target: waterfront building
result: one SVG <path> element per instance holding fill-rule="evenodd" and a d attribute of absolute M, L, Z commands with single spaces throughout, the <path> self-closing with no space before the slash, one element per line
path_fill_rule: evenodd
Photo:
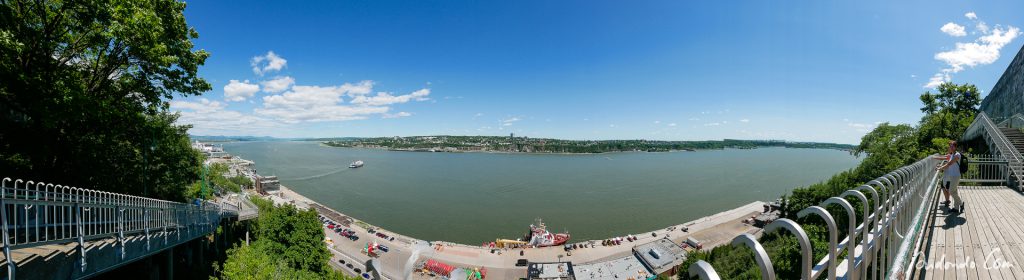
<path fill-rule="evenodd" d="M 571 262 L 553 262 L 551 263 L 529 263 L 527 271 L 527 280 L 576 280 L 573 269 L 573 266 Z"/>
<path fill-rule="evenodd" d="M 575 279 L 580 280 L 611 280 L 634 279 L 639 280 L 656 278 L 656 275 L 649 270 L 643 263 L 634 256 L 627 256 L 620 258 L 597 263 L 577 265 L 573 267 L 575 274 Z"/>
<path fill-rule="evenodd" d="M 667 277 L 676 274 L 675 267 L 681 264 L 686 260 L 688 255 L 683 247 L 666 238 L 662 238 L 651 242 L 639 245 L 633 248 L 633 252 L 637 259 L 641 261 L 645 267 L 655 274 L 666 274 Z"/>
<path fill-rule="evenodd" d="M 280 191 L 280 182 L 276 176 L 257 176 L 256 185 L 256 191 L 262 194 L 266 194 L 275 193 Z"/>

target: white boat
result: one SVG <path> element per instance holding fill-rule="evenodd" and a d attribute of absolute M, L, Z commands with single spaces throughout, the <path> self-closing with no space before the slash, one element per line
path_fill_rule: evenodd
<path fill-rule="evenodd" d="M 364 162 L 360 160 L 353 162 L 349 165 L 349 168 L 358 168 L 363 166 L 364 164 Z"/>

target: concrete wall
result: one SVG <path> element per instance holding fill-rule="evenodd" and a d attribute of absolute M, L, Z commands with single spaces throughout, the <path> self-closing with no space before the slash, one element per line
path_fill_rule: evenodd
<path fill-rule="evenodd" d="M 1002 119 L 1009 117 L 1017 113 L 1024 113 L 1024 46 L 1018 52 L 997 83 L 981 103 L 981 110 L 985 112 L 991 118 L 997 122 Z"/>

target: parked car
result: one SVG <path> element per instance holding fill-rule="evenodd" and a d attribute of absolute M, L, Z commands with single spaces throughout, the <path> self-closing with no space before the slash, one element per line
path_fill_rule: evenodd
<path fill-rule="evenodd" d="M 362 272 L 360 268 L 354 268 L 354 270 L 356 273 L 360 273 Z"/>
<path fill-rule="evenodd" d="M 350 263 L 349 263 L 345 265 L 347 266 L 346 267 L 350 268 L 351 269 L 355 267 Z"/>
<path fill-rule="evenodd" d="M 390 251 L 388 250 L 390 249 L 386 246 L 382 244 L 378 244 L 377 248 L 381 251 L 386 252 Z"/>

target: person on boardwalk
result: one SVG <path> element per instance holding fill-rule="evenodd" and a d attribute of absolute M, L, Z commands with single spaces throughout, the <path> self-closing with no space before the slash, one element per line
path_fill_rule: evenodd
<path fill-rule="evenodd" d="M 961 176 L 959 162 L 962 156 L 957 150 L 957 146 L 955 141 L 950 141 L 948 148 L 948 154 L 946 155 L 935 157 L 938 159 L 943 159 L 946 161 L 937 167 L 937 170 L 943 171 L 944 174 L 941 182 L 941 186 L 945 199 L 944 204 L 951 206 L 950 197 L 951 193 L 957 204 L 956 207 L 951 207 L 950 211 L 957 212 L 962 212 L 964 208 L 964 202 L 958 192 L 958 187 Z"/>

